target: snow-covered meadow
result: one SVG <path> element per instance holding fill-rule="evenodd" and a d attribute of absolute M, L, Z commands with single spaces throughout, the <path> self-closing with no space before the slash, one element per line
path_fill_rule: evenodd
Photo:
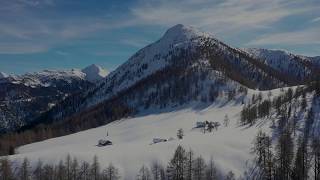
<path fill-rule="evenodd" d="M 242 110 L 242 103 L 235 101 L 225 102 L 222 100 L 209 106 L 203 106 L 191 105 L 178 109 L 169 109 L 164 112 L 154 111 L 131 118 L 122 119 L 100 127 L 65 136 L 23 146 L 17 149 L 17 154 L 9 158 L 14 161 L 19 161 L 26 157 L 30 159 L 32 163 L 36 163 L 40 159 L 47 163 L 56 163 L 65 158 L 68 154 L 81 160 L 91 161 L 94 155 L 97 155 L 102 166 L 105 167 L 111 162 L 120 169 L 122 177 L 127 178 L 134 177 L 142 165 L 149 165 L 156 160 L 160 162 L 165 166 L 173 155 L 175 149 L 179 144 L 189 151 L 190 147 L 196 154 L 208 159 L 212 156 L 218 168 L 225 172 L 232 170 L 237 176 L 241 175 L 246 168 L 246 162 L 254 157 L 251 155 L 252 142 L 259 129 L 263 129 L 266 132 L 270 131 L 270 122 L 260 123 L 256 126 L 250 127 L 239 126 L 240 111 Z M 212 132 L 203 133 L 201 129 L 195 127 L 197 121 L 207 121 L 220 122 L 221 126 Z M 99 139 L 106 139 L 113 141 L 113 146 L 96 147 Z M 169 138 L 174 137 L 174 140 L 155 144 L 152 143 L 153 138 Z M 177 131 L 180 127 L 184 130 L 184 137 L 181 141 L 176 138 Z M 229 126 L 225 127 L 223 123 L 226 114 L 230 120 Z M 251 94 L 257 94 L 257 91 L 250 90 L 247 97 L 249 98 Z M 274 90 L 273 95 L 278 94 L 280 90 Z M 265 97 L 267 92 L 263 92 Z"/>

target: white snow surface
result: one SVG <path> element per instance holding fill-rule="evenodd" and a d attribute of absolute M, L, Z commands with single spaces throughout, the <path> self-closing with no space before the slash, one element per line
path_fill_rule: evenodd
<path fill-rule="evenodd" d="M 34 87 L 41 86 L 47 87 L 53 85 L 55 80 L 63 80 L 71 83 L 72 80 L 86 80 L 95 83 L 102 79 L 106 77 L 108 73 L 108 71 L 107 71 L 101 67 L 96 65 L 90 65 L 82 70 L 78 69 L 64 70 L 45 70 L 38 72 L 27 73 L 22 75 L 9 75 L 9 76 L 4 73 L 0 72 L 0 79 L 6 79 L 10 82 L 17 84 L 23 84 L 26 86 Z"/>
<path fill-rule="evenodd" d="M 158 160 L 165 166 L 173 155 L 174 151 L 179 144 L 183 146 L 187 150 L 191 148 L 196 154 L 208 159 L 212 156 L 218 168 L 225 172 L 232 170 L 237 176 L 241 175 L 246 168 L 246 162 L 253 158 L 251 153 L 252 142 L 259 129 L 270 134 L 270 122 L 261 120 L 258 125 L 250 127 L 239 126 L 238 122 L 242 108 L 242 104 L 236 101 L 226 102 L 222 99 L 209 106 L 203 107 L 192 105 L 182 108 L 164 112 L 155 111 L 140 115 L 136 117 L 122 119 L 100 127 L 61 137 L 51 139 L 23 146 L 17 149 L 18 154 L 8 157 L 14 161 L 22 161 L 23 157 L 28 157 L 32 163 L 36 163 L 39 158 L 48 163 L 58 163 L 60 159 L 64 159 L 68 154 L 81 160 L 91 161 L 94 155 L 97 155 L 102 166 L 105 167 L 111 162 L 119 168 L 124 179 L 134 179 L 139 169 L 143 164 L 150 165 L 153 161 Z M 196 121 L 219 121 L 221 125 L 216 132 L 203 134 L 200 129 L 195 129 Z M 105 138 L 113 142 L 113 146 L 97 147 L 98 140 Z M 173 136 L 176 140 L 154 144 L 152 143 L 153 138 L 164 138 L 168 139 Z M 179 128 L 183 128 L 185 136 L 182 140 L 177 140 L 176 133 Z M 230 120 L 229 126 L 223 127 L 223 121 L 226 113 Z M 250 90 L 247 97 L 250 99 L 252 94 L 258 94 L 259 91 Z M 280 91 L 278 89 L 272 91 L 273 96 L 278 95 Z M 268 91 L 263 91 L 263 97 L 267 96 Z M 109 137 L 105 137 L 108 130 Z"/>
<path fill-rule="evenodd" d="M 314 59 L 317 57 L 309 57 L 300 55 L 296 55 L 292 53 L 285 50 L 274 50 L 270 49 L 254 48 L 244 48 L 243 50 L 253 56 L 259 59 L 262 59 L 264 63 L 278 70 L 292 74 L 298 75 L 303 76 L 301 77 L 305 76 L 306 71 L 308 73 L 312 72 L 307 67 L 302 65 L 304 61 L 305 62 L 308 62 L 306 61 L 317 63 L 317 61 L 312 59 Z"/>
<path fill-rule="evenodd" d="M 33 87 L 38 86 L 44 86 L 46 87 L 51 86 L 53 81 L 56 80 L 63 80 L 69 82 L 70 82 L 74 79 L 83 79 L 85 78 L 85 74 L 81 72 L 82 71 L 75 69 L 71 69 L 73 70 L 44 70 L 39 72 L 27 73 L 23 75 L 11 75 L 7 78 L 13 83 L 20 84 L 24 84 L 25 86 L 29 86 Z"/>
<path fill-rule="evenodd" d="M 0 72 L 0 79 L 5 78 L 9 77 L 8 76 L 6 73 L 2 72 Z"/>

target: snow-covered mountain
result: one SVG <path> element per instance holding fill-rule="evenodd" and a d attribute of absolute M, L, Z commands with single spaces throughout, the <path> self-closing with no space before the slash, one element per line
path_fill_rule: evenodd
<path fill-rule="evenodd" d="M 9 77 L 8 76 L 6 73 L 2 72 L 0 72 L 0 79 L 5 78 Z"/>
<path fill-rule="evenodd" d="M 104 85 L 95 91 L 95 97 L 89 102 L 90 104 L 107 99 L 121 91 L 127 89 L 141 80 L 167 67 L 171 68 L 176 63 L 187 66 L 199 67 L 201 69 L 212 69 L 218 71 L 223 71 L 227 73 L 227 77 L 251 88 L 268 89 L 279 87 L 285 85 L 296 85 L 309 78 L 315 74 L 314 66 L 307 57 L 300 56 L 289 54 L 283 59 L 281 53 L 276 51 L 260 51 L 251 49 L 250 53 L 256 55 L 248 57 L 246 53 L 238 49 L 229 46 L 218 40 L 208 33 L 204 33 L 192 27 L 179 24 L 167 30 L 167 32 L 157 42 L 153 43 L 142 49 L 132 56 L 129 60 L 114 71 L 108 76 Z M 268 62 L 261 64 L 261 57 L 268 59 Z M 241 77 L 236 77 L 231 74 L 236 73 Z M 248 84 L 243 84 L 246 80 Z"/>
<path fill-rule="evenodd" d="M 21 75 L 7 75 L 1 72 L 0 89 L 0 132 L 2 132 L 14 130 L 31 123 L 36 117 L 50 109 L 56 104 L 72 94 L 82 91 L 87 91 L 90 87 L 94 87 L 94 83 L 97 82 L 106 76 L 106 71 L 100 67 L 95 65 L 91 65 L 82 71 L 77 69 L 67 70 L 45 70 L 40 72 L 28 73 Z"/>
<path fill-rule="evenodd" d="M 272 137 L 272 141 L 277 141 L 283 132 L 291 133 L 297 131 L 292 140 L 296 142 L 298 137 L 309 140 L 318 136 L 320 111 L 319 105 L 320 83 L 314 83 L 313 80 L 319 80 L 319 57 L 308 57 L 296 55 L 285 51 L 260 49 L 240 49 L 229 46 L 208 33 L 204 33 L 192 27 L 179 24 L 167 30 L 159 40 L 141 49 L 120 66 L 94 85 L 79 92 L 63 98 L 63 100 L 34 119 L 32 124 L 27 124 L 18 135 L 8 138 L 17 139 L 13 146 L 11 142 L 2 141 L 14 147 L 28 143 L 43 140 L 54 137 L 65 136 L 24 146 L 17 149 L 20 154 L 10 157 L 17 161 L 25 156 L 35 159 L 40 157 L 50 162 L 54 160 L 61 159 L 69 153 L 73 153 L 80 159 L 88 160 L 97 154 L 103 163 L 113 162 L 120 167 L 125 177 L 131 178 L 141 165 L 149 163 L 156 158 L 167 161 L 178 144 L 182 144 L 188 148 L 194 148 L 200 155 L 216 157 L 217 165 L 225 170 L 232 170 L 238 175 L 248 168 L 246 160 L 255 160 L 250 152 L 254 137 L 258 131 L 262 130 Z M 194 127 L 197 121 L 210 121 L 219 122 L 221 126 L 212 134 L 202 134 L 201 130 Z M 180 141 L 176 140 L 150 145 L 151 138 L 167 138 L 174 137 L 178 128 L 184 128 L 186 137 Z M 80 72 L 78 78 L 83 79 L 93 72 L 95 78 L 101 71 L 98 67 L 92 66 Z M 106 127 L 110 139 L 114 144 L 109 147 L 101 147 L 95 146 L 98 140 L 106 136 Z M 230 118 L 230 125 L 223 125 L 226 113 Z M 46 87 L 46 81 L 39 80 L 42 87 Z M 27 83 L 28 87 L 34 88 L 36 83 Z M 19 85 L 27 86 L 23 80 Z M 250 177 L 246 179 L 260 179 Z"/>
<path fill-rule="evenodd" d="M 320 56 L 313 56 L 315 57 L 310 57 L 312 62 L 318 65 L 319 67 L 320 65 Z"/>
<path fill-rule="evenodd" d="M 109 73 L 109 72 L 101 67 L 94 64 L 91 65 L 81 70 L 81 72 L 85 73 L 85 79 L 91 82 L 96 82 L 101 80 L 105 78 Z"/>
<path fill-rule="evenodd" d="M 76 80 L 85 80 L 94 83 L 101 80 L 106 77 L 108 73 L 107 70 L 106 70 L 99 66 L 93 64 L 81 70 L 77 69 L 65 70 L 45 70 L 38 72 L 28 73 L 21 75 L 9 75 L 9 76 L 2 72 L 0 77 L 7 79 L 6 80 L 2 80 L 2 82 L 10 82 L 16 84 L 22 84 L 26 86 L 34 87 L 41 86 L 45 87 L 52 86 L 55 81 L 63 81 L 71 83 L 71 81 Z"/>
<path fill-rule="evenodd" d="M 182 104 L 191 101 L 214 101 L 214 97 L 222 91 L 231 94 L 242 86 L 254 89 L 271 89 L 285 86 L 302 84 L 306 82 L 314 76 L 316 71 L 310 69 L 309 63 L 299 63 L 294 61 L 297 70 L 292 70 L 292 68 L 280 68 L 273 63 L 265 63 L 260 56 L 252 55 L 254 51 L 246 51 L 228 46 L 211 35 L 200 31 L 195 28 L 179 24 L 167 30 L 159 40 L 141 49 L 115 70 L 108 75 L 105 80 L 94 88 L 82 94 L 80 98 L 71 98 L 72 106 L 70 106 L 70 102 L 66 102 L 57 107 L 56 112 L 50 112 L 55 120 L 89 108 L 91 108 L 101 103 L 106 103 L 120 98 L 119 102 L 136 110 L 142 107 L 149 107 L 150 105 L 163 106 L 169 104 Z M 283 61 L 291 61 L 288 58 Z M 279 56 L 268 56 L 274 58 Z M 298 74 L 293 76 L 294 73 Z"/>
<path fill-rule="evenodd" d="M 15 84 L 19 84 L 30 87 L 40 87 L 40 86 L 44 87 L 55 86 L 55 82 L 58 81 L 63 81 L 67 83 L 71 83 L 74 80 L 85 80 L 85 74 L 78 70 L 72 69 L 74 70 L 62 70 L 64 71 L 58 70 L 45 70 L 38 72 L 28 73 L 21 75 L 11 75 L 6 77 L 6 81 L 3 80 L 2 82 L 12 83 Z"/>
<path fill-rule="evenodd" d="M 164 108 L 168 106 L 179 106 L 193 101 L 212 102 L 221 94 L 229 95 L 231 99 L 235 94 L 244 93 L 246 88 L 266 90 L 281 87 L 303 84 L 317 77 L 318 69 L 311 65 L 309 59 L 285 52 L 251 49 L 244 50 L 231 47 L 220 41 L 210 34 L 202 32 L 192 27 L 179 24 L 167 30 L 159 40 L 141 49 L 115 70 L 93 87 L 74 96 L 70 96 L 35 121 L 39 123 L 45 121 L 49 123 L 58 120 L 65 121 L 71 115 L 89 114 L 93 112 L 95 117 L 111 115 L 118 104 L 120 109 L 127 109 L 123 112 L 134 113 L 150 108 Z M 78 78 L 92 80 L 102 78 L 106 73 L 94 64 L 80 71 L 74 69 L 71 74 L 76 74 Z M 116 117 L 122 117 L 121 112 Z"/>
<path fill-rule="evenodd" d="M 290 76 L 295 77 L 301 81 L 305 80 L 307 78 L 312 78 L 311 75 L 319 75 L 320 69 L 320 63 L 319 58 L 315 57 L 310 57 L 298 55 L 296 55 L 287 51 L 283 50 L 274 50 L 254 48 L 246 48 L 248 49 L 243 49 L 254 57 L 259 59 L 264 63 L 280 71 L 285 72 L 290 75 Z M 315 78 L 317 77 L 312 77 Z"/>

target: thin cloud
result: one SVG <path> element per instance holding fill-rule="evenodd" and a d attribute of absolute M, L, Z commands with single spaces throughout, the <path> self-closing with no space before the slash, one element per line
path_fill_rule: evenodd
<path fill-rule="evenodd" d="M 59 50 L 55 51 L 55 53 L 62 56 L 66 56 L 70 55 L 70 53 L 65 51 L 64 51 Z"/>
<path fill-rule="evenodd" d="M 140 22 L 153 25 L 155 24 L 167 26 L 180 23 L 190 24 L 199 27 L 204 27 L 212 29 L 216 32 L 223 32 L 230 29 L 237 30 L 242 29 L 271 27 L 270 26 L 274 23 L 279 21 L 286 17 L 310 11 L 314 9 L 314 7 L 305 5 L 306 6 L 300 6 L 291 1 L 279 0 L 263 0 L 259 1 L 249 0 L 236 1 L 238 0 L 214 1 L 202 1 L 198 2 L 195 0 L 189 0 L 183 3 L 177 0 L 167 0 L 163 1 L 143 1 L 138 6 L 131 9 L 133 14 Z"/>
<path fill-rule="evenodd" d="M 311 20 L 312 23 L 319 22 L 320 21 L 320 17 L 318 17 Z"/>
<path fill-rule="evenodd" d="M 127 45 L 138 48 L 141 48 L 149 44 L 150 43 L 152 43 L 148 40 L 144 39 L 124 39 L 119 42 L 122 44 Z"/>
<path fill-rule="evenodd" d="M 1 43 L 0 46 L 0 54 L 25 54 L 36 53 L 48 51 L 48 49 L 49 47 L 45 45 L 41 45 L 25 43 Z"/>
<path fill-rule="evenodd" d="M 103 57 L 118 56 L 122 55 L 125 53 L 122 51 L 111 51 L 106 50 L 104 51 L 100 51 L 91 53 L 95 56 L 105 56 Z"/>
<path fill-rule="evenodd" d="M 45 15 L 38 13 L 39 7 L 54 6 L 56 2 L 52 0 L 4 0 L 3 3 L 6 7 L 0 7 L 0 16 L 4 18 L 0 18 L 0 40 L 2 44 L 0 47 L 0 54 L 7 53 L 13 54 L 16 53 L 31 53 L 44 52 L 51 48 L 57 47 L 61 44 L 67 43 L 74 39 L 94 37 L 100 32 L 111 30 L 118 28 L 127 27 L 136 24 L 132 19 L 128 19 L 122 20 L 123 16 L 117 19 L 111 17 L 107 18 L 102 15 L 85 15 L 81 16 L 77 15 L 64 16 L 56 11 L 49 15 Z M 30 48 L 33 47 L 39 47 L 39 45 L 46 48 Z"/>
<path fill-rule="evenodd" d="M 320 45 L 320 38 L 319 34 L 320 30 L 320 26 L 315 28 L 311 28 L 306 30 L 291 32 L 285 32 L 266 35 L 265 35 L 249 42 L 245 45 L 304 45 L 309 44 Z"/>
<path fill-rule="evenodd" d="M 30 53 L 41 52 L 42 49 L 44 53 L 48 48 L 58 46 L 59 44 L 63 44 L 70 41 L 74 39 L 83 38 L 88 38 L 92 36 L 95 36 L 97 32 L 113 30 L 113 29 L 130 26 L 134 22 L 130 21 L 125 21 L 112 23 L 112 22 L 96 17 L 89 17 L 80 19 L 76 18 L 63 19 L 59 20 L 33 18 L 33 19 L 28 18 L 23 23 L 17 24 L 13 22 L 0 22 L 0 40 L 2 40 L 2 46 L 0 46 L 0 53 L 4 53 L 6 50 L 10 50 L 11 55 L 13 52 L 20 53 Z M 35 51 L 34 48 L 29 48 L 35 46 L 39 46 L 38 43 L 47 48 L 38 48 L 38 51 Z M 17 45 L 16 49 L 12 50 L 15 44 Z M 6 43 L 10 48 L 6 48 Z"/>
<path fill-rule="evenodd" d="M 59 3 L 54 0 L 4 0 L 4 6 L 0 7 L 0 16 L 5 18 L 0 19 L 0 40 L 3 45 L 0 45 L 0 54 L 8 50 L 12 53 L 32 53 L 47 50 L 68 42 L 74 39 L 87 38 L 116 29 L 129 27 L 133 28 L 147 26 L 168 27 L 180 23 L 191 25 L 216 33 L 223 33 L 225 37 L 250 30 L 251 31 L 269 28 L 273 28 L 275 23 L 280 22 L 287 17 L 298 15 L 308 12 L 314 12 L 320 8 L 305 2 L 290 0 L 226 0 L 222 1 L 218 0 L 186 0 L 182 2 L 179 0 L 141 0 L 136 3 L 125 12 L 120 15 L 114 15 L 108 16 L 107 11 L 105 16 L 101 15 L 67 16 L 53 13 L 54 16 L 44 16 L 34 11 L 35 7 L 41 7 L 54 6 Z M 120 43 L 140 48 L 150 42 L 143 40 L 129 38 L 125 40 L 120 40 Z M 320 21 L 316 17 L 313 22 Z M 19 22 L 14 20 L 19 18 Z M 4 46 L 8 43 L 8 47 Z M 17 46 L 14 51 L 15 44 Z M 43 48 L 39 48 L 40 44 Z"/>
<path fill-rule="evenodd" d="M 32 6 L 43 6 L 54 5 L 54 1 L 52 0 L 18 0 L 15 2 L 20 3 L 21 3 L 25 5 Z"/>

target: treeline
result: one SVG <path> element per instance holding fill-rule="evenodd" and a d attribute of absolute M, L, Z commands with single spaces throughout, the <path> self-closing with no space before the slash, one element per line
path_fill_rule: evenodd
<path fill-rule="evenodd" d="M 123 179 L 125 175 L 121 174 L 118 168 L 111 163 L 105 168 L 103 169 L 100 164 L 97 156 L 94 156 L 92 162 L 80 161 L 76 158 L 68 155 L 65 159 L 54 165 L 52 164 L 46 164 L 40 160 L 36 163 L 32 167 L 29 160 L 26 158 L 21 162 L 12 162 L 4 157 L 0 161 L 0 179 L 3 180 L 114 180 Z M 172 159 L 168 162 L 166 167 L 157 161 L 153 161 L 150 166 L 143 165 L 136 174 L 129 179 L 146 180 L 221 180 L 235 180 L 235 176 L 231 171 L 224 176 L 217 168 L 212 157 L 207 161 L 201 156 L 196 156 L 192 150 L 186 151 L 180 144 L 175 151 Z"/>
<path fill-rule="evenodd" d="M 279 136 L 275 146 L 272 145 L 272 138 L 264 133 L 263 132 L 259 132 L 255 139 L 254 144 L 253 151 L 252 151 L 255 155 L 255 166 L 247 171 L 244 176 L 250 179 L 273 180 L 302 180 L 313 179 L 317 180 L 320 179 L 320 141 L 318 137 L 306 138 L 306 134 L 299 136 L 295 141 L 295 139 L 290 131 L 286 130 Z"/>
<path fill-rule="evenodd" d="M 170 62 L 170 65 L 142 79 L 127 89 L 121 92 L 116 92 L 117 96 L 121 97 L 122 101 L 131 106 L 143 109 L 147 109 L 151 107 L 165 108 L 175 106 L 182 105 L 194 101 L 200 101 L 206 103 L 213 103 L 218 97 L 225 96 L 230 100 L 234 99 L 239 94 L 246 94 L 247 89 L 230 80 L 228 76 L 221 72 L 217 72 L 216 69 L 207 64 L 206 65 L 205 56 L 200 49 L 194 50 L 187 48 L 180 48 L 169 51 L 168 56 L 161 57 L 157 56 L 151 61 L 157 61 L 161 58 L 165 59 Z M 118 89 L 115 87 L 124 81 L 132 79 L 133 77 L 140 76 L 143 69 L 148 69 L 147 64 L 137 71 L 125 73 L 122 78 L 109 81 L 106 82 L 106 94 L 115 94 L 114 89 Z M 231 83 L 235 86 L 230 86 Z"/>
<path fill-rule="evenodd" d="M 242 52 L 237 49 L 232 48 L 222 43 L 225 47 L 226 46 L 231 53 L 227 53 L 219 48 L 217 44 L 209 39 L 206 42 L 207 46 L 205 46 L 206 52 L 212 66 L 218 70 L 223 72 L 230 78 L 252 89 L 260 89 L 264 90 L 271 89 L 287 85 L 296 85 L 300 83 L 298 79 L 291 74 L 288 74 L 284 72 L 277 70 L 257 59 L 252 57 L 246 53 Z"/>
<path fill-rule="evenodd" d="M 63 120 L 58 121 L 47 124 L 40 124 L 30 129 L 25 130 L 2 135 L 0 137 L 0 156 L 7 155 L 12 155 L 17 147 L 35 142 L 41 141 L 52 138 L 67 135 L 81 131 L 101 126 L 113 121 L 133 114 L 134 110 L 126 105 L 117 101 L 110 101 L 101 104 L 90 109 L 79 113 Z"/>
<path fill-rule="evenodd" d="M 147 109 L 151 107 L 164 108 L 182 105 L 194 101 L 208 103 L 212 103 L 218 98 L 224 98 L 228 100 L 233 100 L 239 95 L 247 95 L 247 88 L 240 86 L 228 79 L 223 73 L 218 73 L 210 69 L 199 66 L 190 66 L 194 63 L 202 63 L 199 59 L 201 53 L 192 52 L 185 49 L 180 49 L 171 54 L 171 61 L 172 65 L 144 78 L 133 86 L 118 93 L 112 98 L 84 111 L 77 112 L 86 99 L 80 94 L 71 96 L 48 112 L 43 114 L 37 121 L 15 133 L 7 134 L 0 136 L 0 155 L 14 154 L 14 149 L 19 146 L 47 139 L 66 135 L 88 129 L 97 127 L 125 117 L 134 115 L 140 109 Z M 122 81 L 110 83 L 106 89 L 106 93 L 112 94 L 116 84 Z M 230 86 L 230 83 L 234 83 L 234 86 Z M 149 68 L 146 65 L 142 68 Z M 93 96 L 89 92 L 88 96 Z"/>
<path fill-rule="evenodd" d="M 26 158 L 18 164 L 11 161 L 5 158 L 1 159 L 0 164 L 0 179 L 5 180 L 115 180 L 120 179 L 119 171 L 111 162 L 105 169 L 101 169 L 97 156 L 94 156 L 93 160 L 91 164 L 85 161 L 79 162 L 76 158 L 72 158 L 69 154 L 64 161 L 62 159 L 57 165 L 50 164 L 46 164 L 40 160 L 36 163 L 34 167 L 31 166 L 29 160 Z"/>
<path fill-rule="evenodd" d="M 243 108 L 241 112 L 240 121 L 241 125 L 251 125 L 255 124 L 256 120 L 260 118 L 271 117 L 274 110 L 277 116 L 285 116 L 286 118 L 290 118 L 292 114 L 295 114 L 298 106 L 303 110 L 305 110 L 307 106 L 307 102 L 306 97 L 307 92 L 311 92 L 310 88 L 300 87 L 296 87 L 295 91 L 291 88 L 286 89 L 288 90 L 281 89 L 282 94 L 271 99 L 272 94 L 269 91 L 267 99 L 263 99 L 262 92 L 257 95 L 253 95 L 250 103 L 246 104 Z M 301 102 L 302 103 L 298 105 L 297 102 L 299 97 L 302 97 Z"/>
<path fill-rule="evenodd" d="M 320 146 L 319 131 L 317 126 L 318 120 L 316 116 L 317 111 L 314 109 L 319 109 L 320 101 L 320 82 L 314 82 L 303 88 L 298 88 L 294 94 L 292 90 L 288 89 L 286 93 L 275 99 L 273 104 L 277 107 L 276 111 L 279 115 L 277 125 L 274 130 L 274 135 L 277 137 L 272 137 L 260 131 L 257 135 L 254 141 L 254 146 L 252 151 L 255 155 L 255 166 L 250 169 L 246 172 L 246 176 L 252 179 L 281 180 L 295 180 L 320 179 Z M 307 103 L 306 94 L 308 92 L 312 94 L 309 107 Z M 300 110 L 300 118 L 295 111 L 299 108 Z M 293 99 L 300 97 L 300 101 L 293 102 Z M 275 144 L 271 142 L 276 141 Z"/>
<path fill-rule="evenodd" d="M 18 130 L 23 126 L 31 124 L 35 122 L 35 117 L 39 117 L 43 112 L 50 109 L 49 104 L 57 104 L 64 99 L 66 94 L 71 94 L 76 93 L 77 95 L 79 91 L 87 90 L 94 85 L 88 81 L 77 79 L 79 80 L 75 80 L 75 79 L 70 82 L 63 80 L 53 80 L 49 82 L 53 84 L 47 87 L 41 86 L 29 87 L 31 86 L 26 86 L 22 83 L 20 84 L 16 84 L 9 81 L 6 83 L 1 83 L 0 92 L 0 101 L 1 113 L 0 122 L 4 121 L 5 123 L 0 124 L 0 134 L 2 134 Z"/>
<path fill-rule="evenodd" d="M 298 87 L 294 90 L 291 88 L 286 89 L 288 90 L 281 89 L 282 94 L 271 99 L 272 94 L 269 91 L 267 99 L 263 99 L 261 92 L 257 95 L 253 95 L 251 101 L 243 107 L 240 117 L 240 125 L 251 125 L 255 124 L 256 120 L 260 118 L 271 117 L 275 111 L 275 115 L 283 120 L 286 119 L 293 119 L 293 122 L 297 117 L 296 115 L 298 110 L 305 111 L 307 107 L 307 93 L 314 93 L 313 98 L 315 99 L 320 96 L 320 80 L 316 81 L 309 83 L 304 87 L 302 86 Z"/>

